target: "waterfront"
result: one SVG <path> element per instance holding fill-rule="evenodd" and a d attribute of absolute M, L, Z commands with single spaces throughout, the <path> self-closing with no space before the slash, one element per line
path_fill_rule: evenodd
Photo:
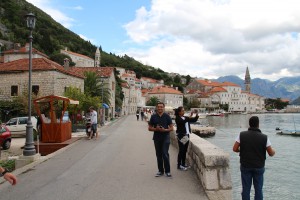
<path fill-rule="evenodd" d="M 275 128 L 279 127 L 283 129 L 294 129 L 294 124 L 298 130 L 300 127 L 300 114 L 258 114 L 260 121 L 260 129 L 270 138 L 272 145 L 276 152 L 274 157 L 267 156 L 266 164 L 265 168 L 266 168 L 264 183 L 264 199 L 277 200 L 283 200 L 300 199 L 300 190 L 298 189 L 300 182 L 300 175 L 299 171 L 300 162 L 299 157 L 300 153 L 300 149 L 299 145 L 300 137 L 287 136 L 277 135 Z M 201 122 L 216 127 L 216 136 L 207 139 L 207 140 L 223 149 L 230 154 L 230 160 L 233 189 L 233 199 L 237 200 L 241 199 L 241 186 L 239 166 L 239 158 L 238 153 L 235 153 L 231 150 L 238 133 L 248 128 L 248 119 L 253 115 L 227 115 L 223 117 L 208 117 Z M 253 195 L 253 187 L 252 189 L 251 195 Z"/>

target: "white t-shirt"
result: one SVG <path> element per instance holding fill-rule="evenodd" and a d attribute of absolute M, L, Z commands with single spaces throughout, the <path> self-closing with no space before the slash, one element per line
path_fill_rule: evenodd
<path fill-rule="evenodd" d="M 269 138 L 267 138 L 267 142 L 266 147 L 267 147 L 271 146 L 271 142 L 270 142 Z M 240 143 L 240 132 L 236 139 L 236 142 Z"/>
<path fill-rule="evenodd" d="M 94 111 L 90 112 L 91 123 L 93 124 L 97 124 L 97 113 L 94 109 Z"/>
<path fill-rule="evenodd" d="M 186 135 L 189 135 L 190 134 L 188 122 L 185 123 Z M 185 117 L 180 117 L 184 120 L 185 120 Z"/>

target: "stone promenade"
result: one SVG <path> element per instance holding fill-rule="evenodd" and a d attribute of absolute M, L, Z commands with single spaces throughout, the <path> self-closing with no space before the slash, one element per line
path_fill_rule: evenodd
<path fill-rule="evenodd" d="M 192 170 L 186 171 L 180 171 L 176 169 L 176 165 L 177 149 L 170 145 L 171 169 L 172 179 L 165 177 L 153 177 L 157 171 L 156 159 L 152 137 L 153 133 L 148 131 L 146 122 L 136 121 L 135 116 L 126 116 L 100 129 L 100 139 L 96 140 L 87 140 L 83 138 L 75 144 L 68 147 L 44 161 L 34 165 L 18 175 L 19 182 L 15 187 L 9 186 L 7 182 L 0 185 L 0 189 L 1 199 L 10 200 L 78 200 L 153 200 L 159 199 L 164 200 L 204 200 L 208 199 L 196 175 Z"/>

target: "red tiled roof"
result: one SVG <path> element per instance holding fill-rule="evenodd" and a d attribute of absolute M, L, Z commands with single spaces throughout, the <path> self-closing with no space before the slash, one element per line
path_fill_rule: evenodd
<path fill-rule="evenodd" d="M 84 73 L 88 71 L 93 72 L 94 72 L 99 76 L 110 77 L 113 72 L 114 72 L 114 68 L 112 67 L 72 67 L 71 66 L 70 71 L 74 73 L 79 74 L 82 76 L 84 76 Z"/>
<path fill-rule="evenodd" d="M 85 78 L 83 76 L 64 69 L 64 67 L 55 62 L 45 58 L 33 58 L 32 61 L 32 71 L 49 71 L 54 70 L 63 73 L 81 78 Z M 28 71 L 29 69 L 29 59 L 21 59 L 17 60 L 0 64 L 0 73 L 14 72 L 21 71 Z"/>
<path fill-rule="evenodd" d="M 66 54 L 70 54 L 74 55 L 78 57 L 83 57 L 81 58 L 89 59 L 93 60 L 93 59 L 87 56 L 81 54 L 66 50 L 61 50 L 61 52 L 65 52 Z"/>
<path fill-rule="evenodd" d="M 222 87 L 215 87 L 209 92 L 213 93 L 220 92 L 227 92 L 227 90 Z"/>
<path fill-rule="evenodd" d="M 211 86 L 215 87 L 220 86 L 220 83 L 219 82 L 215 82 L 208 80 L 196 80 L 197 82 L 205 86 Z"/>
<path fill-rule="evenodd" d="M 142 77 L 140 78 L 150 82 L 151 83 L 155 83 L 160 82 L 158 80 L 146 77 Z"/>
<path fill-rule="evenodd" d="M 156 86 L 158 87 L 154 87 L 150 92 L 149 90 L 149 94 L 177 94 L 181 95 L 183 94 L 179 91 L 171 87 L 165 86 Z"/>
<path fill-rule="evenodd" d="M 125 88 L 129 88 L 129 84 L 127 82 L 123 82 L 122 81 L 121 86 Z"/>
<path fill-rule="evenodd" d="M 229 86 L 240 87 L 240 86 L 234 83 L 230 82 L 224 82 L 219 84 L 222 86 Z"/>
<path fill-rule="evenodd" d="M 12 49 L 2 52 L 5 54 L 25 54 L 29 52 L 29 49 L 28 51 L 26 46 L 29 45 L 28 42 L 25 46 L 20 48 L 16 50 L 17 49 Z M 42 57 L 50 58 L 47 55 L 39 51 L 34 48 L 32 48 L 32 53 L 34 54 L 38 54 L 44 56 Z"/>

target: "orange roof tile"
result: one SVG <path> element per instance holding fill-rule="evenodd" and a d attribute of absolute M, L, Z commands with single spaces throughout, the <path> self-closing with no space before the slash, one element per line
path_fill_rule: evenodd
<path fill-rule="evenodd" d="M 64 67 L 55 62 L 45 58 L 33 58 L 32 61 L 32 71 L 49 71 L 54 70 L 63 73 L 81 78 L 85 78 L 83 76 L 64 69 Z M 28 71 L 29 69 L 29 59 L 21 59 L 17 60 L 0 64 L 0 73 L 4 73 L 22 71 Z"/>
<path fill-rule="evenodd" d="M 7 54 L 25 54 L 29 52 L 30 51 L 26 49 L 29 48 L 26 46 L 30 44 L 27 43 L 25 46 L 18 49 L 13 49 L 7 50 L 2 53 Z M 32 53 L 34 54 L 38 54 L 44 56 L 42 57 L 50 58 L 47 55 L 39 51 L 34 48 L 32 48 Z"/>
<path fill-rule="evenodd" d="M 176 94 L 181 95 L 183 94 L 179 91 L 171 87 L 167 86 L 156 86 L 158 87 L 154 87 L 150 92 L 149 90 L 149 94 Z"/>
<path fill-rule="evenodd" d="M 82 57 L 86 59 L 90 59 L 93 60 L 93 59 L 85 55 L 84 55 L 70 51 L 66 50 L 68 51 L 64 50 L 61 50 L 61 52 L 65 52 L 66 54 L 70 54 L 74 55 L 78 57 Z"/>
<path fill-rule="evenodd" d="M 93 72 L 94 72 L 99 76 L 110 77 L 113 72 L 114 72 L 114 68 L 112 67 L 72 67 L 71 66 L 70 71 L 74 73 L 79 74 L 82 76 L 84 76 L 84 73 L 88 71 Z"/>
<path fill-rule="evenodd" d="M 222 87 L 216 87 L 212 88 L 213 89 L 209 92 L 213 93 L 222 92 L 227 92 L 227 90 Z"/>
<path fill-rule="evenodd" d="M 214 86 L 212 87 L 220 86 L 220 83 L 219 82 L 215 82 L 208 80 L 196 80 L 197 82 L 205 86 Z"/>
<path fill-rule="evenodd" d="M 229 86 L 240 87 L 240 86 L 234 83 L 230 82 L 224 82 L 219 84 L 222 86 Z"/>

